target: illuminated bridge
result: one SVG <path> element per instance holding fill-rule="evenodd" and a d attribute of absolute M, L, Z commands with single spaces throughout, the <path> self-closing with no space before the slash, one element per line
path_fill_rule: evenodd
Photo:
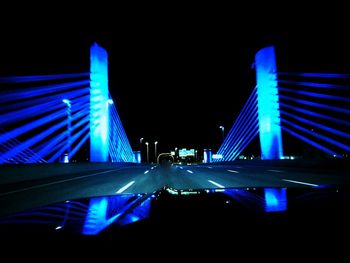
<path fill-rule="evenodd" d="M 9 163 L 50 163 L 60 161 L 67 162 L 72 159 L 86 142 L 90 140 L 90 162 L 135 162 L 135 158 L 112 99 L 108 91 L 108 67 L 107 52 L 96 44 L 91 47 L 91 65 L 90 72 L 57 75 L 0 78 L 1 83 L 14 86 L 11 92 L 2 92 L 0 99 L 1 108 L 0 135 L 0 164 Z"/>
<path fill-rule="evenodd" d="M 277 71 L 274 47 L 268 47 L 259 51 L 255 57 L 255 63 L 257 84 L 218 151 L 222 158 L 214 161 L 234 161 L 257 135 L 260 139 L 261 159 L 266 160 L 282 159 L 284 155 L 282 139 L 282 132 L 285 132 L 320 150 L 329 156 L 340 158 L 348 156 L 350 149 L 349 118 L 350 112 L 349 103 L 350 105 L 349 86 L 343 84 L 345 80 L 350 80 L 350 74 L 301 73 L 286 73 Z"/>
<path fill-rule="evenodd" d="M 95 196 L 124 193 L 150 193 L 166 185 L 178 189 L 242 187 L 319 187 L 327 185 L 348 183 L 348 166 L 344 157 L 350 152 L 349 120 L 350 110 L 349 85 L 344 84 L 350 78 L 348 74 L 289 73 L 277 71 L 274 47 L 265 48 L 256 53 L 255 64 L 257 83 L 217 153 L 221 158 L 198 165 L 176 165 L 140 164 L 131 147 L 112 98 L 108 91 L 108 67 L 107 52 L 95 43 L 90 50 L 90 71 L 83 73 L 13 77 L 1 77 L 0 82 L 8 88 L 0 91 L 0 162 L 1 166 L 0 179 L 0 216 L 17 211 L 54 202 L 89 196 Z M 286 133 L 322 151 L 331 158 L 316 165 L 314 161 L 294 160 L 282 160 L 286 154 L 283 149 L 283 137 Z M 261 160 L 244 161 L 236 160 L 253 139 L 258 136 L 260 140 Z M 72 163 L 83 155 L 85 162 Z M 83 153 L 88 149 L 89 153 L 88 158 Z"/>

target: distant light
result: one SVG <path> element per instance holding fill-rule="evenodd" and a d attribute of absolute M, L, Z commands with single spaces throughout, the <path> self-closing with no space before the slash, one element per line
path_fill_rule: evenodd
<path fill-rule="evenodd" d="M 59 230 L 63 228 L 63 226 L 58 226 L 54 229 L 57 230 Z"/>
<path fill-rule="evenodd" d="M 171 151 L 171 155 L 174 156 L 175 155 L 175 151 Z"/>
<path fill-rule="evenodd" d="M 223 157 L 223 155 L 221 154 L 213 154 L 212 157 L 212 159 L 222 159 Z"/>
<path fill-rule="evenodd" d="M 148 170 L 147 170 L 143 173 L 146 174 L 150 171 Z"/>
<path fill-rule="evenodd" d="M 64 157 L 63 163 L 69 163 L 69 158 L 68 154 L 65 154 Z"/>

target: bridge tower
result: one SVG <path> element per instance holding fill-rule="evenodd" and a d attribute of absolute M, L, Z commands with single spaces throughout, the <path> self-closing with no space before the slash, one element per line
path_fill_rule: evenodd
<path fill-rule="evenodd" d="M 277 159 L 281 159 L 283 155 L 283 151 L 281 131 L 281 127 L 277 81 L 277 73 L 275 53 L 274 47 L 270 46 L 260 50 L 255 57 L 256 76 L 257 82 L 258 106 L 259 131 L 261 151 L 261 158 L 265 160 Z"/>
<path fill-rule="evenodd" d="M 108 90 L 108 58 L 106 50 L 95 43 L 90 47 L 90 162 L 107 162 L 109 159 L 108 155 L 109 147 L 109 125 L 108 102 L 109 97 Z"/>

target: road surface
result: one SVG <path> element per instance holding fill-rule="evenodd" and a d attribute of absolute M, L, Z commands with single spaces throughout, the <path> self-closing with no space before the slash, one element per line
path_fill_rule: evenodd
<path fill-rule="evenodd" d="M 247 162 L 242 164 L 218 165 L 211 164 L 205 165 L 135 165 L 137 164 L 111 166 L 107 169 L 91 170 L 58 176 L 15 182 L 0 183 L 0 216 L 8 215 L 12 213 L 52 203 L 79 198 L 124 193 L 150 193 L 166 185 L 173 188 L 184 189 L 242 187 L 321 187 L 329 185 L 341 185 L 350 183 L 350 177 L 347 169 L 319 169 L 312 167 L 298 168 L 291 166 L 276 165 L 272 163 L 263 164 L 252 162 Z"/>

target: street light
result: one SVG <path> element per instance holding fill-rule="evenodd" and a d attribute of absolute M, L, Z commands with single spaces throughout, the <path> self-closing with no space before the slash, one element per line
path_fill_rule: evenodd
<path fill-rule="evenodd" d="M 69 162 L 70 155 L 71 149 L 71 104 L 70 100 L 66 99 L 63 99 L 62 102 L 67 105 L 67 110 L 66 108 L 67 116 L 67 132 L 68 130 L 67 141 L 68 146 L 67 153 L 67 159 L 64 159 L 64 162 L 67 163 Z"/>
<path fill-rule="evenodd" d="M 222 134 L 222 141 L 224 141 L 224 127 L 223 126 L 219 126 L 220 130 L 221 128 Z"/>
<path fill-rule="evenodd" d="M 145 144 L 147 148 L 147 163 L 149 163 L 149 143 L 147 142 L 145 142 Z"/>
<path fill-rule="evenodd" d="M 157 146 L 158 142 L 156 141 L 154 142 L 155 146 L 155 163 L 157 163 Z"/>
<path fill-rule="evenodd" d="M 142 141 L 144 140 L 143 136 L 141 139 L 140 137 L 140 159 L 142 163 Z"/>

